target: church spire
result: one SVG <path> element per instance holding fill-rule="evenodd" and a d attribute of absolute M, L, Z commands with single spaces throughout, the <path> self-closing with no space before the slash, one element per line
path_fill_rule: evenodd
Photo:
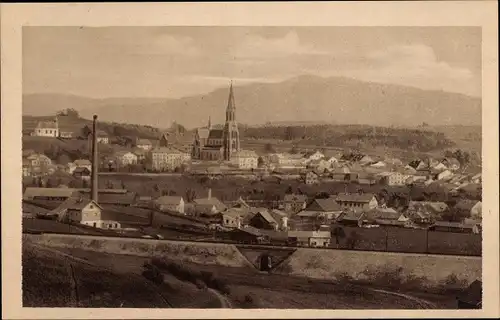
<path fill-rule="evenodd" d="M 235 121 L 235 102 L 234 100 L 233 85 L 231 80 L 230 89 L 228 100 L 228 103 L 226 113 L 226 122 L 229 121 Z"/>

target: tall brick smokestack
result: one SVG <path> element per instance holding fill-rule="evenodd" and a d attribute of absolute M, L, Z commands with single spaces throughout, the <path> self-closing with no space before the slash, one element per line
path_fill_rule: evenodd
<path fill-rule="evenodd" d="M 91 199 L 96 202 L 98 202 L 98 163 L 99 161 L 97 143 L 97 115 L 93 115 L 93 121 L 92 144 L 92 161 L 91 184 Z"/>

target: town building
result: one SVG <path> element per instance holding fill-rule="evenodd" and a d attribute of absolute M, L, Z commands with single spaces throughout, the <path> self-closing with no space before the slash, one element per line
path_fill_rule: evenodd
<path fill-rule="evenodd" d="M 277 221 L 266 208 L 260 208 L 257 213 L 254 214 L 250 219 L 248 224 L 253 227 L 257 228 L 258 229 L 275 230 L 279 230 L 281 226 L 281 221 Z"/>
<path fill-rule="evenodd" d="M 209 189 L 208 194 L 206 198 L 199 198 L 193 200 L 195 215 L 213 215 L 227 210 L 227 207 L 220 200 L 215 197 L 212 197 L 211 193 L 211 189 Z"/>
<path fill-rule="evenodd" d="M 466 218 L 481 219 L 482 217 L 482 202 L 477 200 L 461 199 L 454 207 L 454 211 L 455 209 L 458 213 L 462 213 Z"/>
<path fill-rule="evenodd" d="M 69 171 L 70 169 L 69 173 L 72 174 L 74 169 L 75 169 L 78 167 L 84 167 L 88 169 L 90 171 L 92 171 L 92 164 L 90 160 L 86 159 L 77 159 L 72 163 L 68 163 Z"/>
<path fill-rule="evenodd" d="M 288 231 L 288 238 L 290 243 L 294 243 L 298 246 L 319 247 L 329 247 L 331 242 L 331 231 Z"/>
<path fill-rule="evenodd" d="M 127 151 L 117 151 L 114 155 L 118 162 L 118 165 L 123 167 L 129 165 L 133 165 L 138 163 L 138 160 L 137 155 L 131 152 Z"/>
<path fill-rule="evenodd" d="M 283 208 L 285 212 L 294 213 L 295 213 L 302 210 L 306 208 L 307 202 L 307 196 L 302 194 L 287 194 L 284 196 L 283 203 Z"/>
<path fill-rule="evenodd" d="M 427 223 L 442 219 L 442 215 L 450 209 L 447 204 L 443 202 L 417 201 L 409 201 L 407 210 L 404 215 L 414 222 L 419 223 Z"/>
<path fill-rule="evenodd" d="M 60 201 L 64 201 L 73 196 L 79 193 L 76 189 L 66 188 L 49 188 L 31 187 L 27 187 L 23 195 L 23 200 L 39 200 Z"/>
<path fill-rule="evenodd" d="M 161 211 L 172 211 L 184 214 L 185 212 L 185 203 L 183 197 L 179 196 L 161 196 L 154 201 L 155 205 L 155 207 Z"/>
<path fill-rule="evenodd" d="M 231 162 L 235 165 L 240 169 L 246 170 L 257 169 L 258 165 L 258 156 L 254 151 L 248 150 L 242 150 L 235 152 L 232 156 Z"/>
<path fill-rule="evenodd" d="M 89 181 L 91 177 L 91 171 L 85 167 L 78 167 L 74 169 L 72 174 L 75 178 L 87 181 Z"/>
<path fill-rule="evenodd" d="M 151 150 L 147 157 L 150 163 L 152 170 L 157 171 L 172 171 L 176 168 L 181 166 L 185 159 L 184 154 L 180 151 L 174 148 L 170 147 L 159 147 Z"/>
<path fill-rule="evenodd" d="M 398 172 L 385 172 L 380 175 L 381 179 L 380 182 L 385 185 L 390 186 L 401 186 L 406 185 L 407 180 L 412 176 Z"/>
<path fill-rule="evenodd" d="M 271 154 L 269 158 L 271 163 L 275 165 L 276 167 L 284 169 L 289 168 L 296 168 L 298 169 L 307 167 L 305 162 L 306 162 L 302 155 L 298 154 L 280 153 L 273 153 L 275 154 Z"/>
<path fill-rule="evenodd" d="M 96 136 L 97 143 L 104 144 L 109 144 L 109 136 L 106 132 L 102 130 L 98 130 Z"/>
<path fill-rule="evenodd" d="M 159 147 L 168 147 L 169 145 L 169 133 L 163 133 L 160 137 L 158 144 Z"/>
<path fill-rule="evenodd" d="M 60 138 L 65 139 L 72 139 L 74 137 L 74 133 L 71 131 L 60 131 L 59 136 Z"/>
<path fill-rule="evenodd" d="M 343 210 L 335 198 L 331 197 L 329 198 L 318 198 L 313 200 L 304 210 L 297 213 L 297 217 L 304 219 L 312 219 L 310 218 L 318 219 L 322 219 L 325 221 L 331 221 L 336 219 L 341 214 Z"/>
<path fill-rule="evenodd" d="M 34 131 L 34 136 L 45 137 L 52 137 L 56 138 L 59 137 L 59 127 L 58 118 L 56 117 L 51 121 L 42 121 L 38 122 L 36 127 Z"/>
<path fill-rule="evenodd" d="M 136 147 L 147 151 L 152 149 L 153 147 L 153 146 L 152 142 L 148 139 L 143 139 L 137 138 L 135 144 Z"/>
<path fill-rule="evenodd" d="M 340 206 L 344 209 L 352 208 L 361 209 L 365 211 L 376 208 L 378 205 L 378 201 L 372 193 L 364 193 L 360 192 L 358 193 L 354 193 L 340 194 L 335 197 L 335 199 Z"/>
<path fill-rule="evenodd" d="M 304 176 L 304 182 L 308 185 L 316 184 L 319 183 L 319 175 L 312 171 L 308 171 Z"/>
<path fill-rule="evenodd" d="M 230 161 L 233 154 L 240 151 L 240 140 L 238 126 L 236 120 L 236 109 L 232 83 L 231 83 L 227 107 L 226 110 L 226 120 L 223 129 L 213 128 L 212 127 L 210 119 L 206 128 L 200 128 L 196 130 L 194 141 L 193 143 L 192 158 L 203 160 L 221 160 Z"/>

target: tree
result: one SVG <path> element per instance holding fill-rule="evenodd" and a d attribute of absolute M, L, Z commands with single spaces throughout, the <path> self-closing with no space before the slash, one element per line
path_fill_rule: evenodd
<path fill-rule="evenodd" d="M 264 166 L 265 163 L 263 158 L 261 157 L 263 156 L 259 156 L 258 159 L 258 167 L 260 167 Z"/>
<path fill-rule="evenodd" d="M 58 157 L 57 158 L 57 162 L 60 164 L 65 165 L 72 161 L 71 160 L 69 156 L 65 153 L 60 153 Z"/>
<path fill-rule="evenodd" d="M 265 152 L 270 153 L 274 153 L 275 151 L 275 150 L 272 144 L 270 143 L 266 143 L 264 147 Z"/>
<path fill-rule="evenodd" d="M 336 244 L 339 245 L 340 243 L 340 239 L 346 238 L 345 237 L 345 233 L 343 228 L 339 226 L 336 226 L 332 231 L 332 235 L 334 236 L 336 240 Z"/>

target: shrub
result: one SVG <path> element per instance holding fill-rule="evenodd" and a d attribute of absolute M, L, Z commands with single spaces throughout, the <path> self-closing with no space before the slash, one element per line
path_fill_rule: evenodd
<path fill-rule="evenodd" d="M 155 267 L 151 265 L 147 265 L 149 266 L 142 272 L 143 277 L 156 284 L 156 285 L 160 285 L 164 283 L 164 275 Z"/>

